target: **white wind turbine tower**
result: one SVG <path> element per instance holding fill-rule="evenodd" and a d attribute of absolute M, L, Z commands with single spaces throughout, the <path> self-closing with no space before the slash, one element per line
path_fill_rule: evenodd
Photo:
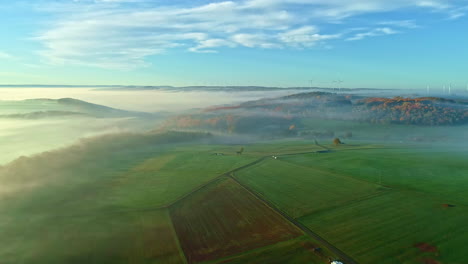
<path fill-rule="evenodd" d="M 341 90 L 341 85 L 344 81 L 340 78 L 337 78 L 339 79 L 333 81 L 335 84 L 336 82 L 337 88 L 340 92 Z"/>
<path fill-rule="evenodd" d="M 451 90 L 452 84 L 450 82 L 449 87 L 449 95 L 451 95 Z"/>

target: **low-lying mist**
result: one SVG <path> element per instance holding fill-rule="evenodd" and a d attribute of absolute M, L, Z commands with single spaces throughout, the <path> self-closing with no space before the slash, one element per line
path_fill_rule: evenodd
<path fill-rule="evenodd" d="M 131 132 L 140 133 L 161 129 L 173 129 L 191 131 L 207 131 L 220 134 L 229 142 L 239 138 L 253 138 L 257 139 L 288 138 L 319 139 L 327 142 L 338 136 L 348 142 L 368 142 L 398 144 L 454 145 L 461 149 L 465 147 L 467 142 L 466 125 L 446 125 L 460 119 L 460 111 L 466 111 L 466 99 L 462 96 L 451 95 L 450 99 L 438 104 L 443 107 L 458 109 L 457 116 L 451 113 L 446 115 L 448 121 L 443 122 L 444 108 L 421 114 L 415 118 L 402 112 L 412 110 L 386 107 L 395 103 L 392 98 L 387 102 L 377 101 L 383 106 L 380 110 L 376 108 L 376 98 L 391 98 L 399 94 L 410 95 L 413 91 L 383 90 L 322 90 L 318 92 L 278 89 L 239 89 L 184 89 L 156 90 L 148 89 L 97 89 L 89 87 L 86 88 L 1 88 L 3 101 L 0 101 L 0 137 L 3 151 L 0 155 L 0 164 L 5 164 L 21 156 L 27 156 L 72 144 L 81 138 L 87 138 L 100 135 Z M 417 119 L 428 120 L 428 114 L 433 115 L 429 121 L 444 124 L 431 126 Z M 45 100 L 7 101 L 12 100 L 37 99 L 35 98 L 48 98 Z M 72 99 L 47 100 L 67 97 Z M 424 95 L 424 91 L 417 91 L 420 95 Z"/>
<path fill-rule="evenodd" d="M 177 92 L 177 90 L 130 90 L 96 89 L 91 87 L 81 88 L 1 88 L 0 113 L 0 141 L 2 148 L 0 155 L 0 164 L 5 164 L 21 156 L 25 156 L 69 145 L 81 138 L 92 137 L 98 135 L 125 132 L 142 132 L 157 129 L 162 121 L 169 116 L 191 111 L 195 108 L 205 108 L 212 105 L 220 105 L 238 103 L 259 98 L 286 95 L 295 92 L 290 90 L 266 91 L 241 91 L 237 92 L 217 90 L 213 91 L 202 90 L 198 92 L 192 90 Z M 28 100 L 40 98 L 45 100 Z M 152 113 L 147 115 L 143 113 Z"/>
<path fill-rule="evenodd" d="M 148 124 L 133 118 L 104 118 L 100 119 L 81 117 L 74 117 L 72 118 L 60 118 L 35 120 L 13 119 L 0 119 L 0 140 L 2 147 L 2 151 L 0 154 L 0 164 L 4 164 L 13 160 L 21 156 L 27 156 L 44 151 L 62 147 L 72 144 L 81 138 L 86 138 L 104 134 L 109 134 L 136 131 L 141 131 L 149 129 L 158 124 L 156 120 Z"/>
<path fill-rule="evenodd" d="M 219 90 L 213 91 L 205 91 L 207 90 L 195 91 L 191 90 L 177 92 L 177 90 L 152 90 L 136 89 L 132 90 L 110 89 L 99 89 L 89 87 L 85 88 L 0 88 L 1 96 L 0 100 L 19 100 L 41 98 L 59 99 L 60 98 L 72 98 L 107 106 L 125 110 L 147 112 L 175 112 L 197 108 L 204 108 L 208 106 L 236 103 L 267 97 L 286 95 L 296 92 L 298 90 L 240 91 L 236 92 Z"/>

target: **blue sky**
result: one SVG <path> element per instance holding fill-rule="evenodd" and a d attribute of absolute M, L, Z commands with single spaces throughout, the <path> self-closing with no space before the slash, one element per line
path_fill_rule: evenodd
<path fill-rule="evenodd" d="M 468 82 L 468 0 L 245 0 L 239 1 L 183 0 L 17 0 L 0 4 L 0 84 L 87 84 L 158 85 L 235 85 L 302 86 L 311 85 L 329 87 L 412 88 L 438 87 L 451 83 L 456 87 L 465 87 Z"/>

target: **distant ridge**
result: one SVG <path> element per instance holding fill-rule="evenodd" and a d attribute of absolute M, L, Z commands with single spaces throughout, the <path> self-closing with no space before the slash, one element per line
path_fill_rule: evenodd
<path fill-rule="evenodd" d="M 361 88 L 339 88 L 341 89 L 326 87 L 306 87 L 296 86 L 286 87 L 264 86 L 176 86 L 164 85 L 154 86 L 122 85 L 54 85 L 32 84 L 24 84 L 20 85 L 16 84 L 10 85 L 1 83 L 0 88 L 96 88 L 96 90 L 104 90 L 102 91 L 111 90 L 149 90 L 192 91 L 198 90 L 215 91 L 253 91 L 284 90 L 322 90 L 345 91 L 368 91 L 375 90 L 379 91 L 392 90 L 398 90 L 396 89 Z"/>
<path fill-rule="evenodd" d="M 153 114 L 142 112 L 128 111 L 91 103 L 84 101 L 72 98 L 48 99 L 50 98 L 39 98 L 35 99 L 28 99 L 16 101 L 0 101 L 0 110 L 4 109 L 8 111 L 4 112 L 0 111 L 0 118 L 21 118 L 34 119 L 51 117 L 70 116 L 85 116 L 101 118 L 126 117 L 149 117 Z"/>

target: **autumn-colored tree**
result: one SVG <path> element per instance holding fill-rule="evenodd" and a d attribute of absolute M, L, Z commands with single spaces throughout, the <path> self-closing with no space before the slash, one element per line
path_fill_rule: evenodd
<path fill-rule="evenodd" d="M 339 138 L 334 138 L 333 141 L 334 145 L 337 146 L 341 144 L 342 144 L 342 143 Z"/>

